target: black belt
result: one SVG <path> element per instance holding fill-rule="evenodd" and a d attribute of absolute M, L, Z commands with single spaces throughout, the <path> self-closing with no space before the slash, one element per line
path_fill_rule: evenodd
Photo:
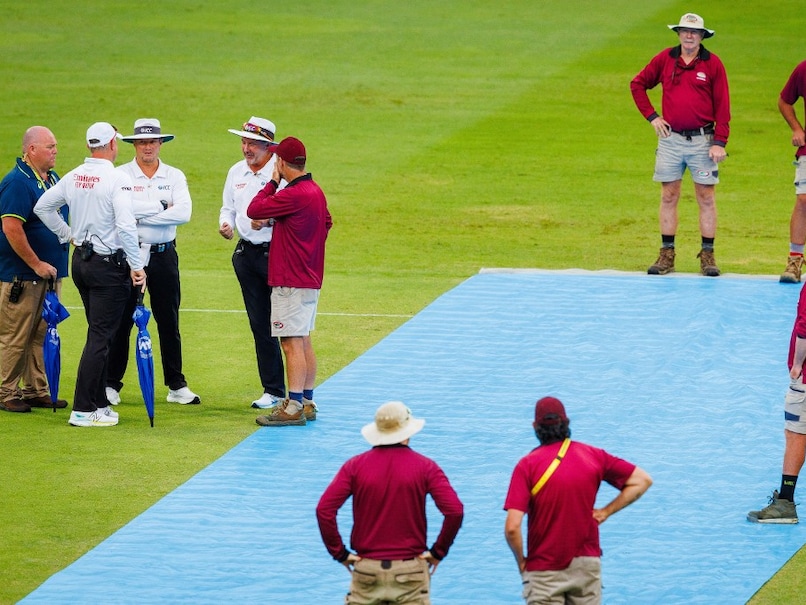
<path fill-rule="evenodd" d="M 240 242 L 246 246 L 257 249 L 262 248 L 269 248 L 270 242 L 253 243 L 247 240 L 241 238 Z"/>
<path fill-rule="evenodd" d="M 689 139 L 694 136 L 707 135 L 711 135 L 715 133 L 713 126 L 709 125 L 710 126 L 705 126 L 698 129 L 688 130 L 676 130 L 672 129 L 672 132 L 676 133 Z"/>
<path fill-rule="evenodd" d="M 394 561 L 400 562 L 405 561 L 410 561 L 416 559 L 414 558 L 408 558 L 410 559 L 398 560 L 382 560 L 380 561 L 382 569 L 386 569 L 387 570 L 391 568 Z"/>
<path fill-rule="evenodd" d="M 155 244 L 151 244 L 150 251 L 152 254 L 157 253 L 161 253 L 166 251 L 172 248 L 175 244 L 175 240 L 167 242 Z"/>

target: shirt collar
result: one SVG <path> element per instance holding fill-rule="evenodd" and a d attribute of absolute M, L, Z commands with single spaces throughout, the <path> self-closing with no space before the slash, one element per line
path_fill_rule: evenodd
<path fill-rule="evenodd" d="M 712 54 L 702 45 L 700 45 L 697 58 L 703 60 L 709 60 Z M 681 45 L 677 45 L 679 46 L 673 47 L 669 50 L 669 54 L 672 58 L 676 59 L 680 57 L 682 53 Z"/>

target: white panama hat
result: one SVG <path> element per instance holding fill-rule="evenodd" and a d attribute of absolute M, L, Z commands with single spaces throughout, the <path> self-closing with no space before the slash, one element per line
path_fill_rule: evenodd
<path fill-rule="evenodd" d="M 266 119 L 254 116 L 251 116 L 249 121 L 243 124 L 242 130 L 232 129 L 228 129 L 228 132 L 235 134 L 243 138 L 267 142 L 273 142 L 276 130 L 274 123 Z"/>
<path fill-rule="evenodd" d="M 668 25 L 668 28 L 676 32 L 681 28 L 702 30 L 703 34 L 703 38 L 711 38 L 716 31 L 705 28 L 703 18 L 697 14 L 691 13 L 686 13 L 681 18 L 679 24 L 675 25 Z"/>
<path fill-rule="evenodd" d="M 163 142 L 171 141 L 175 138 L 173 134 L 162 134 L 159 120 L 154 118 L 142 118 L 136 120 L 134 124 L 134 134 L 123 136 L 122 140 L 132 144 L 134 140 L 152 139 L 159 139 Z"/>
<path fill-rule="evenodd" d="M 371 446 L 390 445 L 401 443 L 421 430 L 426 420 L 414 418 L 406 405 L 399 401 L 390 401 L 382 405 L 377 409 L 374 422 L 366 425 L 362 428 L 361 433 Z"/>

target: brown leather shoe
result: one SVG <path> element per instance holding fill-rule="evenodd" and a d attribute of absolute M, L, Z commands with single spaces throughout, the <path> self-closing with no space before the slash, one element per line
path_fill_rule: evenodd
<path fill-rule="evenodd" d="M 60 399 L 56 399 L 55 406 L 49 394 L 44 396 L 23 399 L 23 402 L 27 404 L 31 407 L 42 408 L 66 408 L 68 404 L 67 400 Z"/>
<path fill-rule="evenodd" d="M 27 403 L 20 399 L 12 399 L 4 402 L 0 402 L 0 409 L 11 412 L 18 412 L 22 413 L 31 412 L 31 407 Z"/>

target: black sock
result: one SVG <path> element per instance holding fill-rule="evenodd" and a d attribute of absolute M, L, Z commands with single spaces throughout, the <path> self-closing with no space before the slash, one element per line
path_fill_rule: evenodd
<path fill-rule="evenodd" d="M 702 237 L 701 240 L 701 245 L 702 249 L 706 250 L 713 251 L 714 247 L 714 239 L 716 238 L 710 238 Z"/>
<path fill-rule="evenodd" d="M 779 499 L 783 499 L 791 501 L 794 501 L 794 493 L 798 477 L 797 475 L 782 475 L 781 486 L 779 494 Z"/>
<path fill-rule="evenodd" d="M 675 235 L 662 235 L 662 247 L 667 248 L 675 248 Z"/>

